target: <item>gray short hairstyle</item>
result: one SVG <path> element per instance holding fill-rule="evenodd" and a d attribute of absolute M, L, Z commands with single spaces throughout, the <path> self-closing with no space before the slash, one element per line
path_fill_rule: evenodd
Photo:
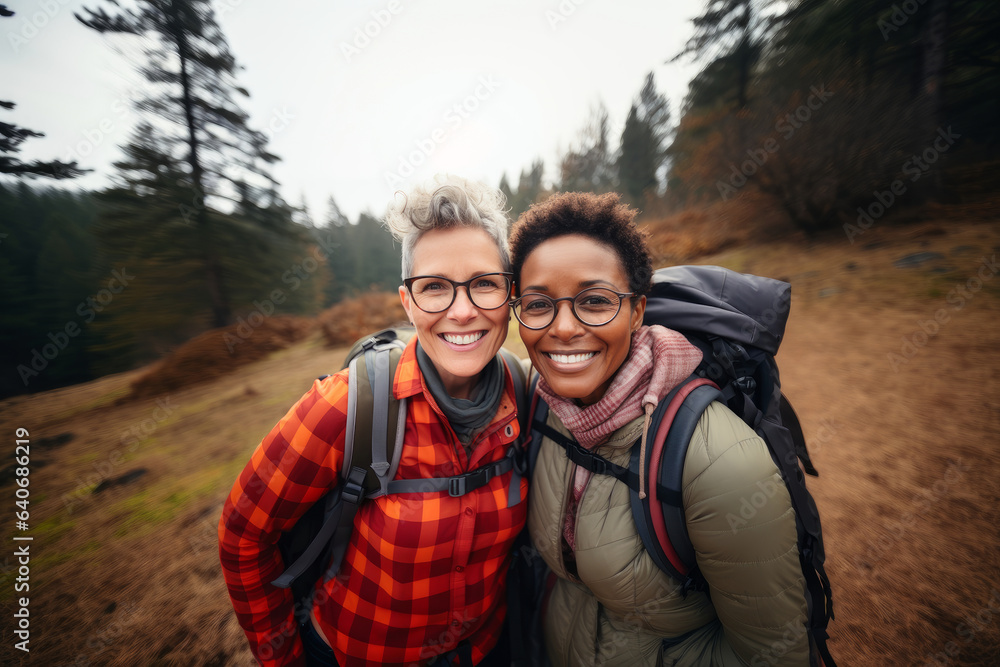
<path fill-rule="evenodd" d="M 408 193 L 398 191 L 386 211 L 384 222 L 396 240 L 402 243 L 402 279 L 412 276 L 414 247 L 424 233 L 434 229 L 444 229 L 456 227 L 470 227 L 482 229 L 491 237 L 496 244 L 504 271 L 510 271 L 511 264 L 508 240 L 509 219 L 504 209 L 506 202 L 503 193 L 482 183 L 450 175 L 438 175 L 432 181 L 415 187 Z"/>

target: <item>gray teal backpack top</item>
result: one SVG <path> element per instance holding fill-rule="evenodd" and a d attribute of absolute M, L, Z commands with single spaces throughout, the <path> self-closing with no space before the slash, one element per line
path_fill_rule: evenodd
<path fill-rule="evenodd" d="M 661 401 L 651 418 L 645 466 L 639 466 L 640 447 L 635 443 L 628 469 L 611 463 L 546 425 L 548 407 L 534 390 L 531 417 L 532 439 L 528 449 L 528 474 L 533 468 L 543 434 L 563 447 L 571 461 L 597 474 L 611 475 L 630 487 L 633 518 L 645 547 L 659 567 L 679 582 L 683 590 L 705 590 L 706 584 L 697 568 L 694 549 L 687 533 L 682 496 L 682 473 L 688 445 L 703 411 L 715 400 L 724 403 L 764 440 L 789 492 L 795 514 L 801 565 L 807 586 L 812 665 L 836 666 L 827 648 L 829 621 L 833 619 L 832 592 L 824 567 L 825 557 L 819 512 L 805 485 L 804 473 L 819 475 L 811 463 L 797 416 L 780 389 L 778 370 L 774 357 L 782 339 L 790 308 L 790 284 L 773 279 L 742 274 L 717 266 L 676 266 L 655 271 L 643 324 L 658 324 L 682 333 L 703 353 L 703 360 L 692 375 Z M 639 498 L 639 470 L 645 470 L 647 497 Z"/>
<path fill-rule="evenodd" d="M 349 543 L 357 510 L 365 499 L 393 493 L 435 493 L 446 491 L 452 496 L 460 496 L 484 486 L 493 478 L 512 470 L 510 504 L 519 502 L 520 466 L 515 465 L 522 447 L 523 437 L 514 442 L 502 460 L 454 477 L 394 480 L 401 456 L 406 414 L 406 400 L 396 400 L 391 389 L 395 371 L 406 344 L 415 334 L 413 327 L 397 327 L 383 330 L 357 341 L 348 352 L 343 368 L 349 368 L 347 418 L 344 461 L 339 483 L 304 513 L 292 528 L 280 537 L 278 544 L 286 569 L 272 584 L 278 587 L 292 589 L 297 622 L 302 622 L 310 612 L 315 584 L 322 576 L 324 583 L 337 574 Z M 527 409 L 526 384 L 519 358 L 501 347 L 500 354 L 513 377 L 519 416 Z"/>

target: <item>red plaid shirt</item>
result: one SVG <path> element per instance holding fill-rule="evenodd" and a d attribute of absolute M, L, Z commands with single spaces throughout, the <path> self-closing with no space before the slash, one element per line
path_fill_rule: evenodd
<path fill-rule="evenodd" d="M 364 502 L 357 513 L 350 542 L 338 577 L 317 585 L 315 614 L 342 667 L 367 664 L 425 664 L 469 638 L 476 663 L 496 644 L 505 610 L 505 578 L 511 544 L 526 520 L 527 481 L 520 480 L 520 503 L 508 509 L 508 492 L 512 473 L 506 473 L 476 491 L 454 498 L 446 492 L 393 494 Z M 270 585 L 284 568 L 275 542 L 310 506 L 337 484 L 343 460 L 347 404 L 347 374 L 346 370 L 314 384 L 257 447 L 226 500 L 219 527 L 221 565 L 235 612 L 260 665 L 304 665 L 303 649 L 295 622 L 291 592 Z M 396 398 L 409 397 L 404 445 L 396 479 L 454 476 L 502 459 L 519 432 L 510 375 L 496 416 L 473 441 L 469 457 L 423 382 L 416 359 L 414 339 L 406 348 L 397 367 L 393 388 Z"/>

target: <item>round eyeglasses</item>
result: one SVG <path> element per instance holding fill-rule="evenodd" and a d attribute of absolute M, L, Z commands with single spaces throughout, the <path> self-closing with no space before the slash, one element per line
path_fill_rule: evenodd
<path fill-rule="evenodd" d="M 496 309 L 506 304 L 511 292 L 513 274 L 508 272 L 497 272 L 478 275 L 464 282 L 457 282 L 441 276 L 416 276 L 408 278 L 403 281 L 415 305 L 423 311 L 429 313 L 438 313 L 449 309 L 454 302 L 459 287 L 465 287 L 471 303 L 479 309 L 488 310 Z"/>
<path fill-rule="evenodd" d="M 581 323 L 591 326 L 601 326 L 609 323 L 617 316 L 624 298 L 633 296 L 633 293 L 621 293 L 605 288 L 596 287 L 586 289 L 571 297 L 552 298 L 539 293 L 527 293 L 511 302 L 512 309 L 519 322 L 528 329 L 536 330 L 546 328 L 555 320 L 557 305 L 560 301 L 570 301 L 573 314 Z"/>

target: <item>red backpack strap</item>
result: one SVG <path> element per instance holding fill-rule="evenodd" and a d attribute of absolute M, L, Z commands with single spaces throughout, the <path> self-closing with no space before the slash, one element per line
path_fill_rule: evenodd
<path fill-rule="evenodd" d="M 703 584 L 698 575 L 693 547 L 688 536 L 682 498 L 683 465 L 690 439 L 702 414 L 709 404 L 720 396 L 719 388 L 711 380 L 693 376 L 673 389 L 653 413 L 647 439 L 652 441 L 645 467 L 648 478 L 649 495 L 641 501 L 636 492 L 631 493 L 632 510 L 638 532 L 648 552 L 659 568 L 680 582 L 685 592 L 691 588 L 700 589 Z M 639 448 L 634 446 L 630 468 L 639 472 Z"/>

